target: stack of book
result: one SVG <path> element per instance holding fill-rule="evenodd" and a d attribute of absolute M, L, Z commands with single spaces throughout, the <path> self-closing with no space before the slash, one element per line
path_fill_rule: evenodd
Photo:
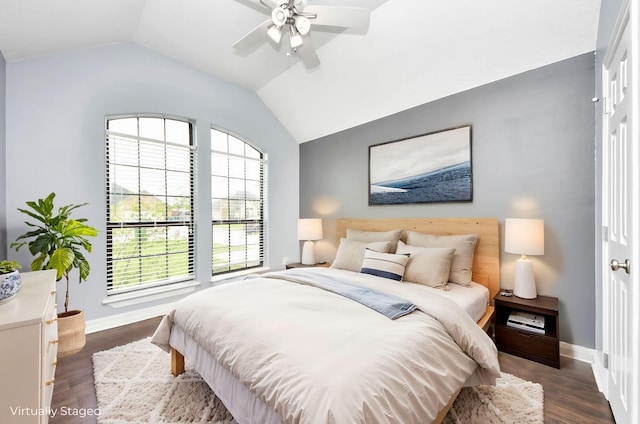
<path fill-rule="evenodd" d="M 507 321 L 507 326 L 508 326 L 540 334 L 545 334 L 545 328 L 544 330 L 545 321 L 544 316 L 537 315 L 529 313 L 519 311 L 511 312 Z"/>

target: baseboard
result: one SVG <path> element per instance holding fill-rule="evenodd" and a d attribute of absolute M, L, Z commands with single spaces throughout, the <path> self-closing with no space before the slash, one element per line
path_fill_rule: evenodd
<path fill-rule="evenodd" d="M 563 342 L 560 342 L 560 355 L 566 357 L 585 362 L 590 364 L 598 390 L 608 399 L 607 387 L 607 378 L 608 380 L 607 370 L 604 368 L 596 350 Z"/>
<path fill-rule="evenodd" d="M 89 334 L 122 326 L 167 314 L 171 310 L 174 305 L 174 302 L 163 304 L 124 313 L 112 315 L 87 321 L 85 333 Z"/>
<path fill-rule="evenodd" d="M 609 376 L 607 370 L 603 364 L 602 358 L 602 352 L 597 352 L 594 356 L 594 362 L 592 365 L 595 381 L 599 391 L 608 399 L 608 382 Z"/>
<path fill-rule="evenodd" d="M 571 344 L 564 342 L 560 342 L 560 355 L 566 357 L 588 363 L 593 365 L 595 356 L 595 350 L 593 349 Z"/>

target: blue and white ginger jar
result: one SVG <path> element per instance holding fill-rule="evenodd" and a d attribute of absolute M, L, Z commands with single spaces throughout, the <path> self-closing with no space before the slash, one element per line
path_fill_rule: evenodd
<path fill-rule="evenodd" d="M 0 304 L 7 302 L 13 298 L 20 291 L 21 287 L 21 277 L 19 271 L 14 271 L 9 273 L 0 275 Z"/>

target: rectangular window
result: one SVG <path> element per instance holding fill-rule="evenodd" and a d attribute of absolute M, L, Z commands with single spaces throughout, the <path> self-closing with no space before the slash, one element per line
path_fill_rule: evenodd
<path fill-rule="evenodd" d="M 265 160 L 261 152 L 241 140 L 224 132 L 211 129 L 211 182 L 212 212 L 212 275 L 263 266 L 264 261 L 264 206 Z"/>
<path fill-rule="evenodd" d="M 106 123 L 107 286 L 107 294 L 115 294 L 138 289 L 193 279 L 194 273 L 194 156 L 195 150 L 192 124 L 185 120 L 148 116 L 131 116 L 119 118 L 109 118 Z"/>

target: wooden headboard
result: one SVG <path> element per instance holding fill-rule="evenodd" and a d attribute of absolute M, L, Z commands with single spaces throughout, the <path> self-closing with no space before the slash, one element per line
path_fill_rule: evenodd
<path fill-rule="evenodd" d="M 415 218 L 371 219 L 350 219 L 345 218 L 336 220 L 336 234 L 338 241 L 346 235 L 347 228 L 365 231 L 387 231 L 403 228 L 402 240 L 406 242 L 406 234 L 408 230 L 438 235 L 478 234 L 478 240 L 475 249 L 472 271 L 473 275 L 472 280 L 489 288 L 491 303 L 493 305 L 493 298 L 500 289 L 499 236 L 498 221 L 494 218 Z"/>

